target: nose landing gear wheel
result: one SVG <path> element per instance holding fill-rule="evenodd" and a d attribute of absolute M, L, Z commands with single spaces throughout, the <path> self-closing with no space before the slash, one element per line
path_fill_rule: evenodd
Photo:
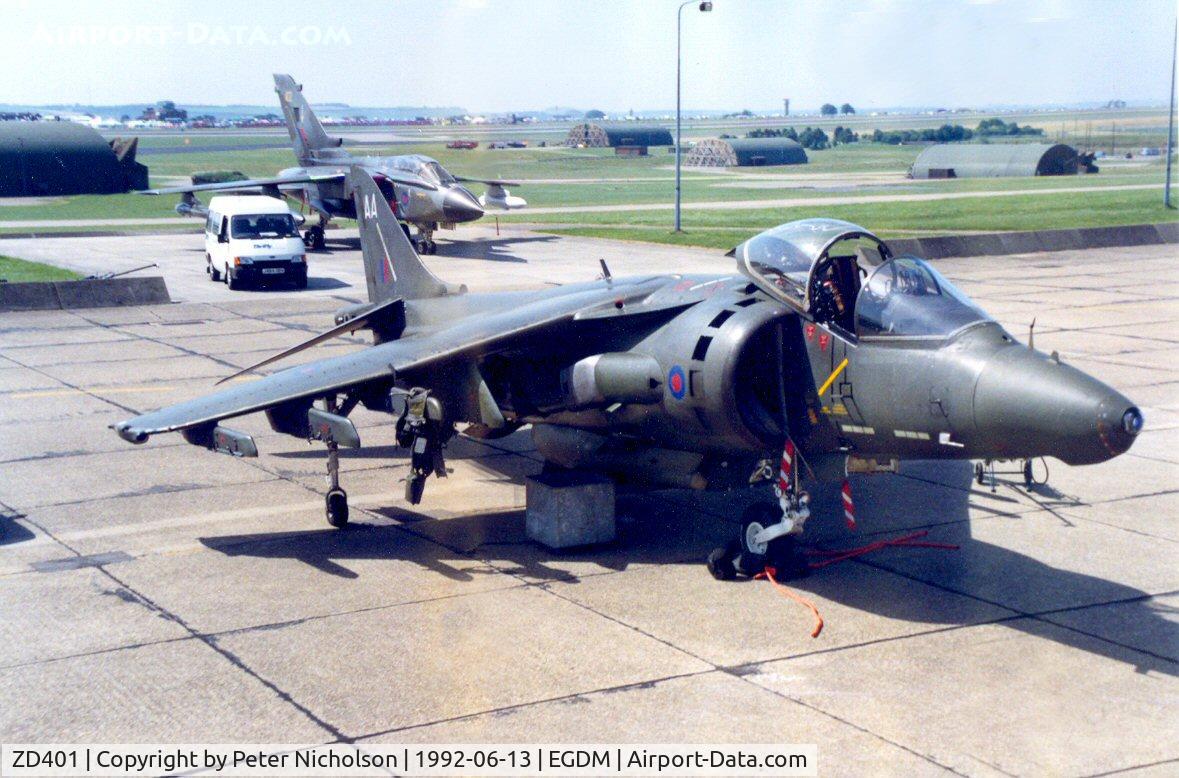
<path fill-rule="evenodd" d="M 349 520 L 349 511 L 346 492 L 341 489 L 333 489 L 328 492 L 325 499 L 325 509 L 327 521 L 331 526 L 339 528 L 346 526 Z"/>
<path fill-rule="evenodd" d="M 762 572 L 769 562 L 768 555 L 770 548 L 770 543 L 757 543 L 754 538 L 765 528 L 777 522 L 779 517 L 776 509 L 768 504 L 757 504 L 748 509 L 742 517 L 741 528 L 738 539 L 739 553 L 735 561 L 736 570 L 750 577 Z"/>
<path fill-rule="evenodd" d="M 774 567 L 776 579 L 785 580 L 801 578 L 810 574 L 810 566 L 805 554 L 799 544 L 797 535 L 785 535 L 766 542 L 758 543 L 755 539 L 762 530 L 779 522 L 782 517 L 776 505 L 766 503 L 753 506 L 745 512 L 738 537 L 725 548 L 717 548 L 708 556 L 707 565 L 710 573 L 719 580 L 729 580 L 738 573 L 750 577 L 760 574 L 768 567 Z"/>

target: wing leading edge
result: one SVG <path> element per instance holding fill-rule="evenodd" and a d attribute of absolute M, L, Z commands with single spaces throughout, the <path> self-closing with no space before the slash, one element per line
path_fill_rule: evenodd
<path fill-rule="evenodd" d="M 576 324 L 579 316 L 607 310 L 623 316 L 623 298 L 639 301 L 667 282 L 658 277 L 619 283 L 608 280 L 589 285 L 545 293 L 522 305 L 515 299 L 498 307 L 490 298 L 484 306 L 468 306 L 469 314 L 432 330 L 371 346 L 362 350 L 293 367 L 259 379 L 111 425 L 123 439 L 140 444 L 153 434 L 210 426 L 222 420 L 297 403 L 307 403 L 343 392 L 391 389 L 398 375 L 433 366 L 444 360 L 467 359 L 511 346 L 515 339 L 541 331 L 557 336 L 562 328 Z M 353 194 L 363 225 L 375 217 L 393 219 L 389 206 L 377 193 L 373 179 L 364 169 L 352 166 Z M 361 231 L 363 244 L 386 238 Z M 423 305 L 439 304 L 432 300 L 410 301 Z M 394 237 L 404 240 L 399 231 Z M 334 329 L 320 338 L 336 333 Z"/>
<path fill-rule="evenodd" d="M 132 443 L 142 443 L 152 434 L 185 430 L 299 401 L 313 400 L 368 384 L 392 386 L 396 375 L 428 368 L 446 360 L 459 359 L 508 347 L 515 339 L 542 330 L 554 330 L 576 321 L 577 313 L 595 310 L 616 299 L 619 289 L 606 285 L 549 298 L 540 298 L 531 303 L 492 314 L 474 314 L 429 334 L 388 342 L 348 354 L 307 363 L 203 397 L 174 405 L 112 425 L 117 434 Z M 629 290 L 631 294 L 647 295 L 663 283 L 663 279 L 650 279 Z"/>
<path fill-rule="evenodd" d="M 311 183 L 343 182 L 349 173 L 345 170 L 329 170 L 321 172 L 310 172 L 299 175 L 278 176 L 269 178 L 249 179 L 203 184 L 195 184 L 145 190 L 139 194 L 154 195 L 185 194 L 212 191 L 222 192 L 255 191 L 284 186 Z M 399 176 L 381 170 L 378 176 L 395 184 L 425 190 L 437 190 L 437 186 L 431 183 L 415 177 Z"/>

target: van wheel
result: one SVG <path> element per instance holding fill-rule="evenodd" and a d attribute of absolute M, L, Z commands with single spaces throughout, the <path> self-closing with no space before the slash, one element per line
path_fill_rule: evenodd
<path fill-rule="evenodd" d="M 209 273 L 210 277 L 213 282 L 221 282 L 221 274 L 212 263 L 210 258 L 207 256 L 207 272 Z"/>
<path fill-rule="evenodd" d="M 227 265 L 225 272 L 225 278 L 227 286 L 231 290 L 238 290 L 242 288 L 242 284 L 230 268 Z"/>

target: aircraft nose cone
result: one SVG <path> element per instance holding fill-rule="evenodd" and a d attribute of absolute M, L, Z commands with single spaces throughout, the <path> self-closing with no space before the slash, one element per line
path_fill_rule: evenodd
<path fill-rule="evenodd" d="M 1098 423 L 1099 435 L 1112 457 L 1122 453 L 1129 449 L 1144 426 L 1144 418 L 1140 410 L 1121 394 L 1115 393 L 1102 404 L 1101 415 Z"/>
<path fill-rule="evenodd" d="M 974 405 L 975 424 L 981 437 L 989 443 L 997 457 L 1018 458 L 1050 455 L 1070 464 L 1087 464 L 1105 461 L 1128 450 L 1143 427 L 1143 416 L 1137 407 L 1125 396 L 1084 372 L 1025 348 L 1013 346 L 997 356 L 984 367 L 975 386 Z"/>
<path fill-rule="evenodd" d="M 447 191 L 443 201 L 443 212 L 446 220 L 452 222 L 467 222 L 481 218 L 484 214 L 484 210 L 474 195 L 463 187 L 453 187 Z"/>

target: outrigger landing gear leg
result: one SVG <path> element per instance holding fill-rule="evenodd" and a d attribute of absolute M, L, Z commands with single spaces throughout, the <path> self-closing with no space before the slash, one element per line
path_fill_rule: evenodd
<path fill-rule="evenodd" d="M 341 528 L 347 525 L 349 520 L 349 511 L 346 492 L 339 486 L 339 445 L 335 440 L 329 437 L 326 443 L 328 451 L 327 469 L 330 482 L 329 489 L 325 498 L 325 512 L 328 523 L 334 527 Z M 334 397 L 328 397 L 325 408 L 330 413 L 335 413 L 337 409 Z"/>

